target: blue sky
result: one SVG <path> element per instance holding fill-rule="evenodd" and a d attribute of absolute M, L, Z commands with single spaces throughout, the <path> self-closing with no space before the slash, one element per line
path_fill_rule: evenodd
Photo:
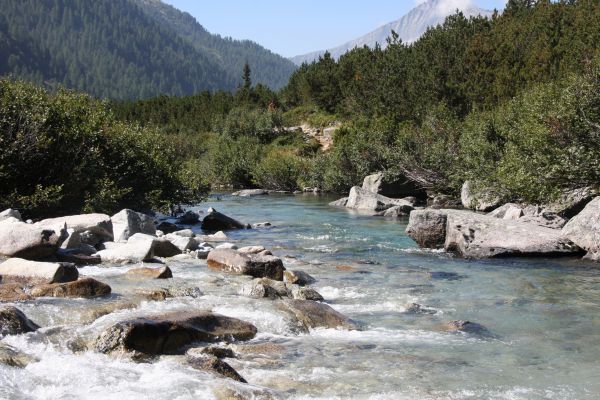
<path fill-rule="evenodd" d="M 404 15 L 413 7 L 424 0 L 280 0 L 225 0 L 209 1 L 187 0 L 163 0 L 163 1 L 191 14 L 210 32 L 239 39 L 250 39 L 279 54 L 288 57 L 336 46 L 362 35 L 382 25 L 397 19 Z M 504 0 L 445 0 L 452 4 L 461 3 L 471 3 L 486 9 L 503 9 Z"/>

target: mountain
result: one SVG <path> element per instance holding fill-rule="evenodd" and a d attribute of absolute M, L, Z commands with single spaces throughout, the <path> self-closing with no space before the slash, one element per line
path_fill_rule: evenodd
<path fill-rule="evenodd" d="M 253 71 L 253 83 L 262 83 L 275 89 L 284 85 L 295 67 L 291 62 L 249 41 L 237 41 L 210 34 L 188 14 L 155 0 L 2 0 L 0 11 L 0 76 L 10 75 L 53 87 L 59 85 L 90 93 L 96 97 L 118 99 L 146 98 L 162 94 L 171 95 L 187 95 L 206 90 L 233 90 L 240 84 L 243 64 L 247 61 Z"/>
<path fill-rule="evenodd" d="M 387 38 L 391 36 L 392 30 L 398 33 L 400 39 L 406 43 L 411 43 L 417 40 L 428 28 L 443 23 L 446 17 L 455 13 L 458 8 L 467 17 L 480 15 L 485 16 L 491 16 L 493 12 L 473 6 L 469 0 L 428 0 L 417 6 L 400 19 L 382 26 L 375 30 L 363 36 L 337 47 L 326 50 L 318 51 L 290 58 L 296 65 L 300 65 L 305 62 L 309 63 L 317 59 L 327 51 L 336 59 L 347 52 L 357 47 L 367 46 L 373 49 L 377 43 L 384 49 L 387 45 Z"/>

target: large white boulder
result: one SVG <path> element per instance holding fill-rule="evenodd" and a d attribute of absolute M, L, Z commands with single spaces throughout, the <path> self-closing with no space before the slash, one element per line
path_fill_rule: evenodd
<path fill-rule="evenodd" d="M 41 259 L 53 254 L 57 249 L 59 241 L 58 231 L 18 221 L 14 218 L 9 218 L 0 222 L 0 255 L 11 257 L 19 257 L 29 259 Z"/>
<path fill-rule="evenodd" d="M 154 250 L 156 244 L 155 241 L 142 240 L 124 244 L 120 244 L 112 245 L 107 249 L 99 251 L 96 255 L 100 257 L 103 262 L 117 263 L 121 264 L 126 263 L 137 263 L 145 261 L 150 261 L 155 257 Z"/>
<path fill-rule="evenodd" d="M 2 221 L 10 218 L 14 218 L 18 220 L 18 221 L 22 221 L 21 213 L 17 210 L 11 209 L 10 208 L 0 212 L 0 221 Z"/>
<path fill-rule="evenodd" d="M 36 223 L 34 226 L 46 229 L 52 229 L 59 232 L 66 227 L 68 229 L 72 229 L 78 233 L 82 233 L 86 232 L 95 236 L 104 241 L 109 241 L 113 240 L 113 228 L 111 219 L 108 215 L 95 213 L 96 214 L 87 214 L 75 215 L 46 219 Z"/>
<path fill-rule="evenodd" d="M 363 189 L 357 186 L 351 188 L 346 205 L 346 207 L 360 211 L 369 213 L 374 215 L 395 206 L 403 206 L 413 208 L 414 202 L 404 199 L 392 199 Z"/>
<path fill-rule="evenodd" d="M 137 233 L 140 233 L 152 235 L 156 235 L 156 229 L 153 218 L 147 215 L 128 209 L 124 209 L 111 217 L 114 237 L 114 242 L 126 242 L 129 238 L 131 236 Z"/>
<path fill-rule="evenodd" d="M 600 197 L 597 197 L 586 205 L 584 209 L 567 223 L 562 230 L 564 236 L 588 252 L 586 258 L 591 259 L 596 261 L 600 261 Z"/>
<path fill-rule="evenodd" d="M 60 263 L 38 262 L 17 258 L 11 258 L 0 264 L 0 276 L 9 277 L 35 281 L 37 283 L 60 283 L 74 281 L 78 279 L 78 271 L 74 264 L 68 263 Z"/>

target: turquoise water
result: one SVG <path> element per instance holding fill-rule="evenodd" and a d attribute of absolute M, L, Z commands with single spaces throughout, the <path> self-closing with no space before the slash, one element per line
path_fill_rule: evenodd
<path fill-rule="evenodd" d="M 207 269 L 204 261 L 170 262 L 176 286 L 198 286 L 203 294 L 196 298 L 174 298 L 164 302 L 134 301 L 131 294 L 141 286 L 123 279 L 125 267 L 84 267 L 81 272 L 111 284 L 114 294 L 110 299 L 74 301 L 51 299 L 18 305 L 33 319 L 45 327 L 41 333 L 7 338 L 3 341 L 39 358 L 25 369 L 0 367 L 0 398 L 58 398 L 173 399 L 224 398 L 228 390 L 248 398 L 349 399 L 600 399 L 600 270 L 597 265 L 572 259 L 515 259 L 467 261 L 439 252 L 421 250 L 404 234 L 407 220 L 398 221 L 360 215 L 326 205 L 332 198 L 311 195 L 238 198 L 223 195 L 200 206 L 201 211 L 211 206 L 246 223 L 270 222 L 273 227 L 227 233 L 239 245 L 262 244 L 283 258 L 287 268 L 305 270 L 319 280 L 314 286 L 332 307 L 361 323 L 362 331 L 319 329 L 299 335 L 273 301 L 248 299 L 238 295 L 241 286 L 248 278 L 225 275 Z M 97 354 L 89 350 L 73 351 L 72 340 L 88 340 L 119 319 L 158 311 L 206 309 L 247 320 L 257 325 L 260 334 L 247 346 L 237 346 L 238 359 L 228 360 L 251 385 L 238 385 L 188 368 L 178 357 L 164 357 L 151 364 Z M 483 324 L 491 334 L 485 337 L 443 331 L 441 324 L 458 318 Z M 89 318 L 89 310 L 112 304 L 117 311 L 97 319 Z M 408 303 L 418 303 L 428 308 L 429 314 L 407 313 Z M 133 302 L 131 306 L 114 306 L 122 301 Z"/>

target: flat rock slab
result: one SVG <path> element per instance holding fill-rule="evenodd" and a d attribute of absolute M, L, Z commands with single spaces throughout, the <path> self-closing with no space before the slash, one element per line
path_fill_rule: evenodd
<path fill-rule="evenodd" d="M 111 291 L 111 287 L 108 285 L 92 278 L 84 278 L 73 282 L 50 284 L 38 285 L 33 287 L 30 292 L 31 296 L 34 297 L 84 298 L 95 298 L 110 295 Z"/>
<path fill-rule="evenodd" d="M 151 267 L 135 268 L 127 271 L 127 275 L 135 277 L 140 277 L 150 279 L 168 279 L 173 277 L 171 269 L 167 266 L 159 268 L 149 268 Z"/>
<path fill-rule="evenodd" d="M 281 302 L 284 309 L 294 315 L 298 321 L 300 327 L 307 331 L 312 328 L 324 327 L 325 328 L 341 328 L 353 330 L 358 329 L 358 326 L 350 319 L 332 308 L 326 304 L 308 300 L 285 300 Z"/>
<path fill-rule="evenodd" d="M 58 247 L 59 240 L 58 231 L 8 219 L 0 222 L 0 255 L 11 257 L 17 257 L 29 259 L 41 259 L 52 255 Z"/>
<path fill-rule="evenodd" d="M 281 259 L 272 255 L 252 254 L 245 254 L 233 249 L 215 249 L 208 254 L 207 261 L 208 267 L 236 274 L 252 276 L 256 278 L 268 278 L 280 281 L 283 280 L 283 274 L 285 270 Z"/>
<path fill-rule="evenodd" d="M 106 353 L 117 351 L 132 351 L 148 355 L 171 354 L 184 354 L 185 347 L 197 342 L 215 342 L 253 339 L 257 332 L 256 326 L 241 320 L 207 312 L 175 312 L 167 314 L 127 320 L 115 324 L 100 335 L 96 342 L 95 347 L 99 352 Z"/>
<path fill-rule="evenodd" d="M 64 228 L 65 224 L 69 228 L 77 232 L 90 232 L 105 240 L 113 240 L 113 228 L 111 218 L 105 214 L 82 214 L 80 215 L 75 215 L 46 219 L 34 224 L 34 226 L 53 229 L 57 232 Z"/>
<path fill-rule="evenodd" d="M 11 258 L 0 264 L 0 276 L 4 277 L 3 279 L 10 278 L 41 283 L 45 283 L 49 284 L 76 281 L 79 275 L 78 271 L 74 264 L 70 263 L 52 263 L 31 261 L 19 258 Z"/>
<path fill-rule="evenodd" d="M 26 333 L 36 331 L 39 327 L 39 326 L 27 318 L 24 313 L 15 307 L 10 306 L 0 307 L 0 338 L 7 335 L 13 335 Z"/>

